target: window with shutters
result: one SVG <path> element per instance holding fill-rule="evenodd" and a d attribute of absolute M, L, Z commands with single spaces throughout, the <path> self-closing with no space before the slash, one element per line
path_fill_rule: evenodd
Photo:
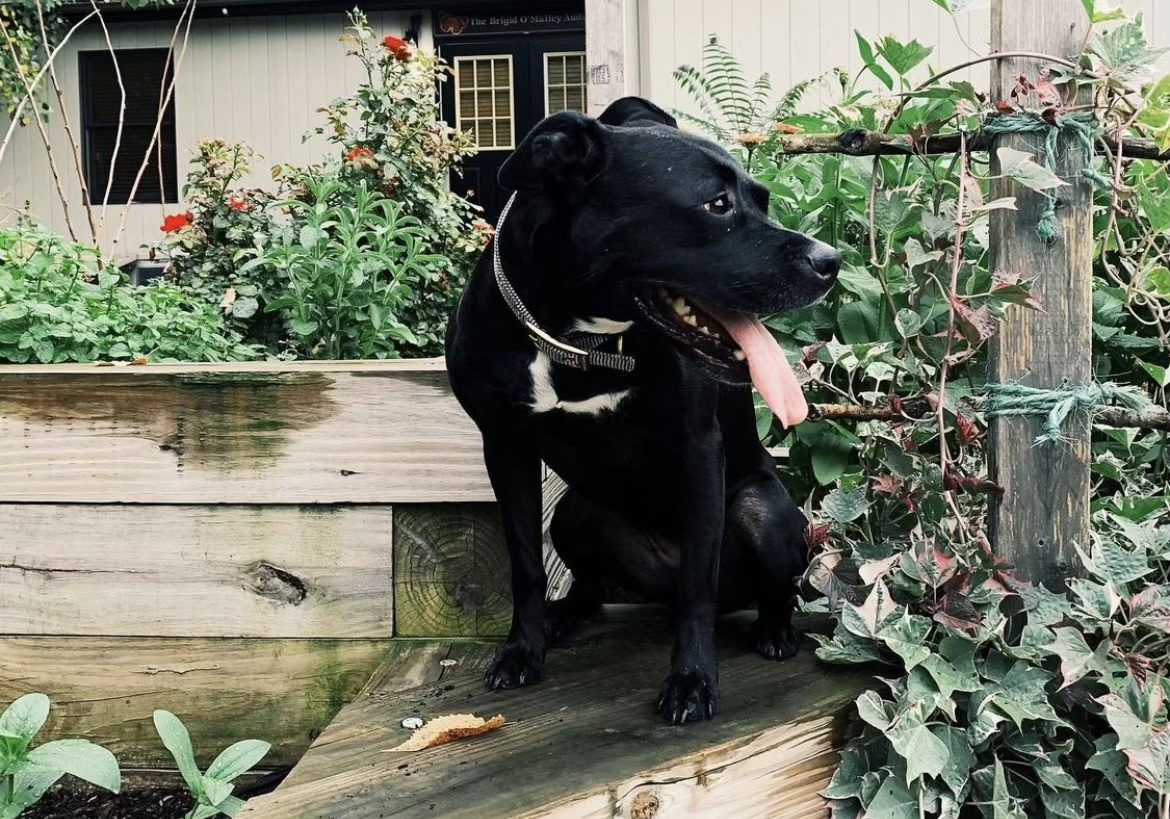
<path fill-rule="evenodd" d="M 564 110 L 587 111 L 587 103 L 584 52 L 564 52 L 562 53 L 546 53 L 545 60 L 546 116 Z"/>
<path fill-rule="evenodd" d="M 115 51 L 118 71 L 110 51 L 79 52 L 84 172 L 92 203 L 102 203 L 109 186 L 109 203 L 128 204 L 135 179 L 147 156 L 170 75 L 168 49 L 129 49 Z M 178 202 L 178 197 L 174 95 L 163 112 L 159 135 L 149 153 L 149 160 L 132 198 L 135 203 Z M 125 92 L 125 108 L 118 79 L 119 71 Z"/>
<path fill-rule="evenodd" d="M 514 94 L 512 60 L 511 55 L 485 55 L 470 57 L 456 57 L 454 66 L 456 110 L 456 129 L 471 132 L 476 146 L 481 150 L 512 150 L 515 146 L 514 121 Z"/>

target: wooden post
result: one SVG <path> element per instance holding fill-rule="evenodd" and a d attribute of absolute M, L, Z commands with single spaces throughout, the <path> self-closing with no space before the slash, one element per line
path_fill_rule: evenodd
<path fill-rule="evenodd" d="M 1057 171 L 1069 184 L 1058 189 L 1059 238 L 1049 247 L 1037 237 L 1036 226 L 1043 203 L 1042 196 L 1002 179 L 993 184 L 993 196 L 1016 195 L 1019 211 L 992 211 L 990 236 L 992 269 L 1035 279 L 1035 294 L 1046 313 L 1019 308 L 1011 309 L 991 350 L 989 373 L 991 381 L 1047 388 L 1086 384 L 1091 380 L 1092 250 L 1091 191 L 1079 174 L 1082 164 L 1080 149 L 1061 137 Z M 1090 470 L 1090 431 L 1087 419 L 1079 419 L 1065 427 L 1068 443 L 1034 445 L 1042 420 L 1031 416 L 995 419 L 991 424 L 990 478 L 1004 488 L 1003 501 L 991 512 L 990 531 L 996 550 L 1010 560 L 1024 578 L 1050 585 L 1059 584 L 1066 575 L 1075 542 L 1085 546 L 1089 539 Z M 1088 23 L 1081 0 L 995 0 L 992 16 L 992 51 L 1038 51 L 1067 58 L 1078 52 Z M 1042 63 L 1028 58 L 999 61 L 992 73 L 993 100 L 1007 100 L 1020 74 L 1035 82 Z M 1040 137 L 1004 136 L 998 144 L 1036 153 L 1041 145 Z"/>
<path fill-rule="evenodd" d="M 624 96 L 639 93 L 638 58 L 638 24 L 636 0 L 586 0 L 586 50 L 588 113 L 596 117 L 612 102 Z"/>

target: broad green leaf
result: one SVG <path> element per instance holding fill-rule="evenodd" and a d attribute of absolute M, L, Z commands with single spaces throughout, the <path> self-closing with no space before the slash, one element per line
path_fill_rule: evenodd
<path fill-rule="evenodd" d="M 891 775 L 885 779 L 873 800 L 869 804 L 864 815 L 865 819 L 919 819 L 920 815 L 917 797 L 912 794 L 898 777 Z"/>
<path fill-rule="evenodd" d="M 900 335 L 908 340 L 917 336 L 920 332 L 923 324 L 921 316 L 914 311 L 906 308 L 898 309 L 895 319 L 895 326 Z"/>
<path fill-rule="evenodd" d="M 855 35 L 858 45 L 860 55 L 864 64 L 879 80 L 888 90 L 892 90 L 894 85 L 892 77 L 877 62 L 870 44 L 859 32 L 855 30 Z"/>
<path fill-rule="evenodd" d="M 1158 385 L 1164 388 L 1170 385 L 1170 370 L 1161 366 L 1143 361 L 1137 359 L 1136 363 L 1149 374 Z"/>
<path fill-rule="evenodd" d="M 1118 695 L 1110 693 L 1096 699 L 1103 706 L 1105 717 L 1110 727 L 1118 736 L 1116 749 L 1120 751 L 1142 748 L 1150 741 L 1152 731 L 1148 721 L 1138 716 L 1128 702 Z"/>
<path fill-rule="evenodd" d="M 192 793 L 198 796 L 202 794 L 202 776 L 196 763 L 194 752 L 187 729 L 178 717 L 168 711 L 160 709 L 154 712 L 153 719 L 157 731 L 165 746 L 175 760 L 180 772 Z"/>
<path fill-rule="evenodd" d="M 1091 22 L 1095 24 L 1099 23 L 1125 19 L 1125 10 L 1120 7 L 1113 7 L 1105 0 L 1081 0 L 1084 6 Z"/>
<path fill-rule="evenodd" d="M 840 751 L 837 767 L 828 787 L 820 794 L 827 799 L 845 799 L 860 798 L 862 794 L 861 781 L 868 769 L 866 758 L 862 751 L 852 746 L 848 746 Z"/>
<path fill-rule="evenodd" d="M 927 59 L 933 51 L 932 47 L 926 46 L 916 40 L 912 40 L 903 44 L 893 37 L 887 36 L 881 39 L 877 45 L 878 52 L 894 70 L 899 76 L 905 76 L 915 67 Z"/>
<path fill-rule="evenodd" d="M 1059 657 L 1063 682 L 1061 688 L 1071 685 L 1081 679 L 1088 672 L 1101 670 L 1094 653 L 1088 646 L 1081 631 L 1071 627 L 1051 629 L 1057 638 L 1047 647 L 1049 651 Z"/>
<path fill-rule="evenodd" d="M 314 335 L 318 330 L 318 326 L 317 322 L 310 320 L 306 320 L 296 319 L 291 322 L 290 327 L 291 331 L 298 336 L 307 337 Z"/>
<path fill-rule="evenodd" d="M 877 692 L 871 690 L 865 692 L 857 698 L 856 703 L 858 714 L 861 719 L 879 730 L 884 731 L 890 727 L 891 721 L 888 705 Z"/>
<path fill-rule="evenodd" d="M 1139 748 L 1135 748 L 1124 750 L 1129 762 L 1128 769 L 1130 773 L 1139 784 L 1154 791 L 1161 796 L 1170 795 L 1170 726 L 1153 733 L 1146 744 Z"/>
<path fill-rule="evenodd" d="M 1015 663 L 997 686 L 993 687 L 991 691 L 996 707 L 1009 717 L 1017 726 L 1022 728 L 1024 721 L 1041 720 L 1060 724 L 1064 724 L 1054 711 L 1045 688 L 1051 677 L 1046 671 L 1022 660 Z"/>
<path fill-rule="evenodd" d="M 843 605 L 840 622 L 843 627 L 857 636 L 865 638 L 875 639 L 878 632 L 884 624 L 904 611 L 891 600 L 889 589 L 882 580 L 878 580 L 861 606 L 855 606 L 847 602 Z"/>
<path fill-rule="evenodd" d="M 64 776 L 64 772 L 47 770 L 34 767 L 27 767 L 11 776 L 11 794 L 7 803 L 0 798 L 0 819 L 17 816 L 26 808 L 37 803 L 48 790 L 52 786 Z M 4 791 L 0 784 L 0 794 Z"/>
<path fill-rule="evenodd" d="M 241 297 L 232 302 L 231 311 L 233 317 L 241 319 L 246 319 L 252 317 L 257 312 L 259 305 L 258 299 L 252 297 Z"/>
<path fill-rule="evenodd" d="M 1096 740 L 1096 752 L 1084 766 L 1088 769 L 1100 771 L 1120 796 L 1135 806 L 1140 805 L 1140 797 L 1133 781 L 1128 772 L 1128 760 L 1125 753 L 1116 749 L 1117 737 L 1111 734 Z"/>
<path fill-rule="evenodd" d="M 0 735 L 12 737 L 28 742 L 32 740 L 42 727 L 47 719 L 50 708 L 50 698 L 40 693 L 30 693 L 15 700 L 0 716 Z"/>
<path fill-rule="evenodd" d="M 867 500 L 865 486 L 847 492 L 840 489 L 833 490 L 824 499 L 822 503 L 822 511 L 825 516 L 836 523 L 843 524 L 855 520 L 864 514 L 869 505 Z"/>
<path fill-rule="evenodd" d="M 300 244 L 306 251 L 312 250 L 317 243 L 326 237 L 326 233 L 322 230 L 312 225 L 306 224 L 301 229 L 299 235 L 299 240 Z"/>
<path fill-rule="evenodd" d="M 932 655 L 926 641 L 933 623 L 927 618 L 919 615 L 911 615 L 907 610 L 901 618 L 889 622 L 878 631 L 878 637 L 886 646 L 903 660 L 908 671 L 921 663 Z"/>
<path fill-rule="evenodd" d="M 960 796 L 968 781 L 976 760 L 966 733 L 953 726 L 933 726 L 932 732 L 947 751 L 946 761 L 939 775 L 956 797 Z"/>
<path fill-rule="evenodd" d="M 948 747 L 930 729 L 924 722 L 920 707 L 914 707 L 899 716 L 885 733 L 895 751 L 906 760 L 906 785 L 910 785 L 924 775 L 937 776 L 942 772 L 949 758 Z"/>
<path fill-rule="evenodd" d="M 853 665 L 870 662 L 879 661 L 883 659 L 876 643 L 871 640 L 856 636 L 844 628 L 837 628 L 832 637 L 828 638 L 823 635 L 810 635 L 820 644 L 816 651 L 816 656 L 824 662 Z"/>
<path fill-rule="evenodd" d="M 1046 191 L 1068 184 L 1047 169 L 1035 162 L 1031 154 L 1005 146 L 1001 146 L 995 150 L 999 161 L 1001 174 L 1034 191 Z"/>
<path fill-rule="evenodd" d="M 233 796 L 229 796 L 218 804 L 218 808 L 220 812 L 230 817 L 236 816 L 245 806 L 246 801 Z"/>
<path fill-rule="evenodd" d="M 231 795 L 234 788 L 231 782 L 213 778 L 204 774 L 200 779 L 203 795 L 203 799 L 211 805 L 217 806 Z"/>
<path fill-rule="evenodd" d="M 268 752 L 272 748 L 269 743 L 258 740 L 244 740 L 234 744 L 221 752 L 206 770 L 206 776 L 223 781 L 230 781 L 254 767 Z"/>
<path fill-rule="evenodd" d="M 115 793 L 121 791 L 121 776 L 117 761 L 111 752 L 100 746 L 81 739 L 64 739 L 46 743 L 31 750 L 28 755 L 29 764 L 45 771 L 66 773 Z"/>

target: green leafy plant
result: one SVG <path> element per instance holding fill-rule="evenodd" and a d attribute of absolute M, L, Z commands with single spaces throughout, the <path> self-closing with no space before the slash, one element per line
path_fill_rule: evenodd
<path fill-rule="evenodd" d="M 825 410 L 792 431 L 776 427 L 766 406 L 756 408 L 760 436 L 788 447 L 787 482 L 806 497 L 812 565 L 806 578 L 809 609 L 832 613 L 836 626 L 817 651 L 826 662 L 874 664 L 881 684 L 856 702 L 865 730 L 842 754 L 841 767 L 828 792 L 835 817 L 1061 817 L 1170 815 L 1166 681 L 1170 632 L 1167 559 L 1170 554 L 1170 441 L 1165 430 L 1094 427 L 1092 447 L 1094 543 L 1068 547 L 1076 580 L 1055 591 L 1024 584 L 990 549 L 986 531 L 988 500 L 1005 491 L 988 480 L 985 447 L 986 348 L 1008 310 L 1042 310 L 1024 271 L 992 277 L 988 260 L 988 213 L 1015 210 L 1015 196 L 991 198 L 992 164 L 966 149 L 1004 117 L 1031 127 L 1086 115 L 1066 107 L 1056 82 L 1071 79 L 1091 103 L 1096 126 L 1118 139 L 1169 139 L 1170 80 L 1156 80 L 1139 20 L 1120 17 L 1102 2 L 1085 3 L 1091 19 L 1112 27 L 1090 33 L 1076 67 L 1022 77 L 1008 99 L 991 99 L 963 81 L 923 82 L 929 50 L 915 44 L 856 36 L 864 71 L 856 78 L 838 70 L 832 101 L 820 110 L 786 115 L 746 141 L 726 127 L 709 127 L 770 190 L 772 215 L 788 228 L 810 233 L 842 250 L 844 261 L 837 288 L 821 304 L 766 320 L 807 380 L 806 393 Z M 1170 185 L 1163 162 L 1125 159 L 1112 152 L 1093 162 L 1093 361 L 1096 377 L 1124 385 L 1166 408 L 1170 366 Z M 944 136 L 960 146 L 958 154 L 860 157 L 787 152 L 814 134 L 850 134 L 896 138 L 910 145 Z M 999 148 L 997 172 L 1015 191 L 1058 192 L 1071 181 L 1058 177 L 1045 154 Z M 752 106 L 743 83 L 723 82 L 719 92 L 738 98 L 729 111 Z M 864 87 L 867 72 L 900 98 Z M 954 13 L 973 5 L 959 0 L 934 0 Z"/>
<path fill-rule="evenodd" d="M 447 80 L 448 68 L 433 55 L 393 37 L 378 39 L 361 11 L 353 11 L 343 39 L 366 77 L 353 94 L 321 108 L 326 122 L 313 132 L 331 144 L 331 154 L 322 162 L 305 168 L 282 164 L 272 169 L 279 188 L 277 195 L 237 187 L 256 159 L 245 145 L 215 141 L 200 144 L 183 192 L 191 210 L 174 216 L 163 248 L 170 256 L 175 281 L 221 307 L 231 327 L 273 355 L 381 358 L 440 354 L 447 320 L 474 262 L 491 235 L 491 227 L 476 217 L 476 208 L 449 190 L 448 177 L 472 149 L 469 135 L 455 131 L 438 119 L 434 101 L 435 83 Z M 375 220 L 390 213 L 394 227 L 383 231 Z M 329 278 L 329 287 L 315 283 L 317 273 Z M 332 265 L 345 264 L 343 276 Z"/>
<path fill-rule="evenodd" d="M 232 745 L 219 754 L 204 772 L 199 770 L 188 730 L 181 720 L 172 713 L 161 709 L 154 712 L 153 718 L 156 729 L 165 746 L 172 755 L 191 794 L 197 802 L 185 819 L 204 819 L 220 815 L 234 816 L 244 807 L 245 802 L 232 794 L 234 789 L 233 781 L 254 767 L 271 749 L 270 743 L 258 740 L 243 740 Z"/>
<path fill-rule="evenodd" d="M 108 750 L 85 740 L 64 739 L 47 742 L 32 748 L 33 741 L 46 721 L 50 710 L 50 699 L 43 694 L 33 693 L 21 697 L 9 705 L 0 716 L 0 819 L 13 819 L 40 800 L 47 790 L 67 774 L 116 793 L 121 790 L 121 775 L 117 761 Z"/>
<path fill-rule="evenodd" d="M 239 360 L 257 357 L 255 352 L 225 325 L 216 308 L 168 283 L 133 288 L 115 267 L 99 265 L 100 253 L 92 247 L 67 241 L 23 217 L 11 228 L 0 230 L 0 362 L 19 363 L 35 362 L 46 363 L 128 360 L 187 361 Z"/>

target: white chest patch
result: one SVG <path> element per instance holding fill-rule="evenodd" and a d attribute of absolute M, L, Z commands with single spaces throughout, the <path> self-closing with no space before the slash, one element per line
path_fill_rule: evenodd
<path fill-rule="evenodd" d="M 601 394 L 582 400 L 569 401 L 561 400 L 555 390 L 552 373 L 552 361 L 545 353 L 537 351 L 530 367 L 530 373 L 533 381 L 531 406 L 534 413 L 543 413 L 557 410 L 565 412 L 596 416 L 603 413 L 616 410 L 620 403 L 632 393 L 631 389 Z"/>

